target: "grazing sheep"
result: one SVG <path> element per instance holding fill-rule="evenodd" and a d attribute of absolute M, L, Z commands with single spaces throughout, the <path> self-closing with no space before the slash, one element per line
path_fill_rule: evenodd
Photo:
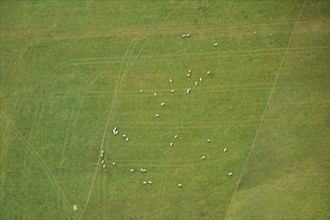
<path fill-rule="evenodd" d="M 178 184 L 179 187 L 182 187 L 182 184 Z"/>
<path fill-rule="evenodd" d="M 129 141 L 129 140 L 128 136 L 125 140 L 125 141 Z"/>
<path fill-rule="evenodd" d="M 111 164 L 114 166 L 117 164 L 114 162 Z"/>
<path fill-rule="evenodd" d="M 188 72 L 187 77 L 190 77 L 191 74 L 189 73 Z"/>
<path fill-rule="evenodd" d="M 224 148 L 224 152 L 228 151 L 227 150 L 227 148 Z"/>
<path fill-rule="evenodd" d="M 209 139 L 207 140 L 208 144 L 211 140 Z"/>
<path fill-rule="evenodd" d="M 186 37 L 190 37 L 190 34 L 186 34 Z"/>
<path fill-rule="evenodd" d="M 126 135 L 124 134 L 121 136 L 124 138 L 126 138 Z"/>
<path fill-rule="evenodd" d="M 145 181 L 143 181 L 144 186 L 146 184 L 148 183 Z"/>
<path fill-rule="evenodd" d="M 174 93 L 176 91 L 172 89 L 171 92 L 172 93 Z"/>
<path fill-rule="evenodd" d="M 198 85 L 198 82 L 196 80 L 195 85 Z"/>
<path fill-rule="evenodd" d="M 101 164 L 104 164 L 106 162 L 103 160 L 102 159 Z"/>
<path fill-rule="evenodd" d="M 207 70 L 207 74 L 210 74 L 211 73 L 210 69 L 208 72 Z"/>
<path fill-rule="evenodd" d="M 234 173 L 230 172 L 229 171 L 228 176 L 232 176 L 232 174 Z"/>
<path fill-rule="evenodd" d="M 200 83 L 202 80 L 202 78 L 199 78 Z"/>
<path fill-rule="evenodd" d="M 206 157 L 207 156 L 202 156 L 202 159 L 205 159 Z"/>
<path fill-rule="evenodd" d="M 157 93 L 155 91 L 154 96 L 157 96 Z"/>
<path fill-rule="evenodd" d="M 191 89 L 189 87 L 186 92 L 188 95 L 190 93 Z"/>
<path fill-rule="evenodd" d="M 172 83 L 173 82 L 172 79 L 169 79 L 169 82 Z"/>
<path fill-rule="evenodd" d="M 182 38 L 185 38 L 187 36 L 184 34 L 183 33 Z"/>
<path fill-rule="evenodd" d="M 214 43 L 214 46 L 218 46 L 218 43 Z"/>
<path fill-rule="evenodd" d="M 159 114 L 156 114 L 156 117 L 159 117 Z"/>
<path fill-rule="evenodd" d="M 145 90 L 143 90 L 141 88 L 140 93 L 141 93 Z"/>
<path fill-rule="evenodd" d="M 130 169 L 130 172 L 134 172 L 134 169 Z"/>
<path fill-rule="evenodd" d="M 106 168 L 106 165 L 104 163 L 102 167 L 105 168 Z"/>
<path fill-rule="evenodd" d="M 161 103 L 161 106 L 164 106 L 165 104 L 166 103 Z"/>
<path fill-rule="evenodd" d="M 152 183 L 153 182 L 149 180 L 148 182 L 151 186 Z"/>
<path fill-rule="evenodd" d="M 173 145 L 172 141 L 170 144 L 171 148 Z"/>
<path fill-rule="evenodd" d="M 178 135 L 175 135 L 174 138 L 177 139 L 178 137 Z"/>
<path fill-rule="evenodd" d="M 192 70 L 188 70 L 188 73 L 192 73 Z"/>

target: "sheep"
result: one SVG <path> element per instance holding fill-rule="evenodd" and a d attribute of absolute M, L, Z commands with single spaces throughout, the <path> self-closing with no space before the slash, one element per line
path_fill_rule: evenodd
<path fill-rule="evenodd" d="M 206 157 L 207 156 L 202 156 L 202 159 L 205 159 Z"/>
<path fill-rule="evenodd" d="M 186 37 L 190 37 L 190 34 L 186 34 Z"/>
<path fill-rule="evenodd" d="M 232 176 L 233 174 L 234 173 L 230 172 L 229 171 L 228 176 Z"/>
<path fill-rule="evenodd" d="M 103 160 L 102 159 L 101 164 L 104 164 L 106 162 Z"/>
<path fill-rule="evenodd" d="M 172 89 L 171 92 L 172 93 L 174 93 L 176 91 Z"/>
<path fill-rule="evenodd" d="M 130 172 L 134 172 L 134 169 L 130 169 Z"/>
<path fill-rule="evenodd" d="M 128 136 L 125 140 L 126 142 L 129 141 L 129 140 Z"/>
<path fill-rule="evenodd" d="M 189 73 L 188 72 L 187 77 L 190 77 L 191 74 Z"/>
<path fill-rule="evenodd" d="M 190 93 L 191 89 L 189 87 L 186 92 L 188 95 Z"/>
<path fill-rule="evenodd" d="M 217 45 L 218 47 L 218 43 L 214 43 L 215 48 Z"/>
<path fill-rule="evenodd" d="M 254 34 L 257 34 L 257 31 L 254 31 Z"/>
<path fill-rule="evenodd" d="M 141 93 L 145 90 L 141 89 L 140 92 Z"/>
<path fill-rule="evenodd" d="M 172 83 L 173 82 L 172 79 L 169 79 L 169 82 Z"/>
<path fill-rule="evenodd" d="M 184 34 L 183 33 L 182 38 L 185 38 L 187 36 Z"/>
<path fill-rule="evenodd" d="M 208 76 L 211 72 L 210 69 L 209 71 L 207 71 Z"/>
<path fill-rule="evenodd" d="M 225 149 L 222 151 L 226 152 L 227 150 L 227 148 L 223 148 Z"/>
<path fill-rule="evenodd" d="M 121 136 L 124 138 L 126 138 L 126 135 L 124 134 Z"/>
<path fill-rule="evenodd" d="M 156 114 L 156 117 L 159 117 L 159 114 Z"/>
<path fill-rule="evenodd" d="M 155 91 L 154 96 L 157 96 L 157 93 Z"/>
<path fill-rule="evenodd" d="M 195 85 L 198 85 L 198 82 L 196 80 Z"/>
<path fill-rule="evenodd" d="M 209 144 L 211 140 L 209 139 L 207 141 Z"/>
<path fill-rule="evenodd" d="M 165 104 L 166 103 L 161 103 L 161 106 L 164 106 Z"/>
<path fill-rule="evenodd" d="M 188 73 L 192 73 L 192 70 L 188 70 Z"/>
<path fill-rule="evenodd" d="M 106 165 L 104 163 L 102 167 L 105 168 L 106 168 Z"/>
<path fill-rule="evenodd" d="M 114 162 L 111 164 L 114 166 L 117 164 Z"/>
<path fill-rule="evenodd" d="M 148 183 L 145 181 L 143 181 L 144 186 L 146 184 Z"/>
<path fill-rule="evenodd" d="M 142 170 L 143 174 L 144 173 L 148 171 L 145 169 Z"/>
<path fill-rule="evenodd" d="M 174 138 L 177 139 L 178 137 L 178 135 L 175 135 Z"/>
<path fill-rule="evenodd" d="M 202 80 L 202 78 L 199 78 L 200 83 Z"/>
<path fill-rule="evenodd" d="M 182 184 L 178 184 L 178 187 L 182 187 Z"/>
<path fill-rule="evenodd" d="M 153 182 L 149 180 L 148 182 L 151 186 L 152 183 Z"/>
<path fill-rule="evenodd" d="M 170 144 L 171 148 L 173 145 L 172 141 Z"/>
<path fill-rule="evenodd" d="M 142 173 L 144 169 L 142 168 L 140 170 Z"/>

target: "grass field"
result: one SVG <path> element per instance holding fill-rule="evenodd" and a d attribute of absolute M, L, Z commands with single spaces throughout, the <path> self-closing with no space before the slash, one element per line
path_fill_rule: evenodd
<path fill-rule="evenodd" d="M 329 103 L 329 70 L 329 18 L 330 0 L 210 1 L 20 1 L 2 1 L 1 6 L 1 193 L 0 219 L 249 219 L 330 219 L 329 198 Z M 105 150 L 106 169 L 101 168 L 100 151 Z M 112 129 L 116 126 L 120 134 L 114 137 Z M 126 143 L 121 134 L 125 134 L 130 138 Z M 141 167 L 147 168 L 146 174 L 139 171 Z M 192 34 L 189 38 L 181 38 L 186 33 Z M 186 94 L 186 88 L 192 88 L 190 94 Z M 194 86 L 201 76 L 204 80 Z M 152 180 L 152 185 L 141 183 Z M 193 73 L 187 78 L 189 68 Z"/>

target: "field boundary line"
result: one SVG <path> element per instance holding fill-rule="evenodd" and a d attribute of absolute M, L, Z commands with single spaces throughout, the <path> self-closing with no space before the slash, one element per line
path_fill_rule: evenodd
<path fill-rule="evenodd" d="M 42 158 L 38 152 L 32 145 L 21 133 L 14 123 L 6 116 L 5 111 L 4 113 L 1 109 L 1 118 L 3 118 L 7 124 L 11 127 L 18 137 L 28 149 L 32 154 L 38 158 L 38 161 L 40 165 L 44 171 L 49 180 L 51 184 L 54 188 L 57 193 L 59 194 L 63 201 L 68 206 L 66 206 L 68 210 L 72 210 L 69 208 L 70 204 L 68 200 L 58 184 L 52 173 L 46 163 Z M 69 212 L 71 216 L 72 217 L 73 217 L 72 212 Z"/>
<path fill-rule="evenodd" d="M 273 93 L 274 93 L 279 74 L 279 72 L 277 72 L 275 78 L 270 94 L 268 98 L 267 103 L 263 112 L 261 116 L 260 122 L 249 151 L 247 157 L 243 166 L 240 173 L 236 186 L 229 204 L 225 214 L 224 219 L 227 219 L 237 193 L 238 188 L 241 182 L 247 164 L 250 158 L 252 150 L 254 149 L 256 141 L 260 131 L 263 122 L 267 111 L 269 107 Z M 279 66 L 278 71 L 279 71 L 284 63 L 288 51 L 295 32 L 296 27 L 300 19 L 307 0 L 304 0 L 304 2 L 302 6 L 298 17 L 291 32 L 291 35 L 288 42 L 287 47 L 284 53 Z"/>

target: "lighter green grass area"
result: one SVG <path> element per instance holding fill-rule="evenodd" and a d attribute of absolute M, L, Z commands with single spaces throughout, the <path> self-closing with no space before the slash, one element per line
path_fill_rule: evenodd
<path fill-rule="evenodd" d="M 1 196 L 0 219 L 283 219 L 329 219 L 329 1 L 217 1 L 198 1 L 55 1 L 1 1 L 1 126 Z M 106 169 L 102 169 L 99 155 L 102 148 L 105 152 Z M 119 128 L 119 136 L 113 136 L 111 129 L 115 126 Z M 183 39 L 180 35 L 190 33 L 192 37 Z M 142 185 L 147 180 L 152 180 L 153 185 Z M 141 167 L 148 169 L 146 174 L 139 172 Z M 121 134 L 125 134 L 130 138 L 126 143 Z M 190 68 L 193 72 L 190 77 L 185 76 Z M 190 95 L 186 94 L 187 87 L 192 89 Z M 78 211 L 72 210 L 76 203 Z M 202 81 L 195 85 L 201 76 Z"/>

